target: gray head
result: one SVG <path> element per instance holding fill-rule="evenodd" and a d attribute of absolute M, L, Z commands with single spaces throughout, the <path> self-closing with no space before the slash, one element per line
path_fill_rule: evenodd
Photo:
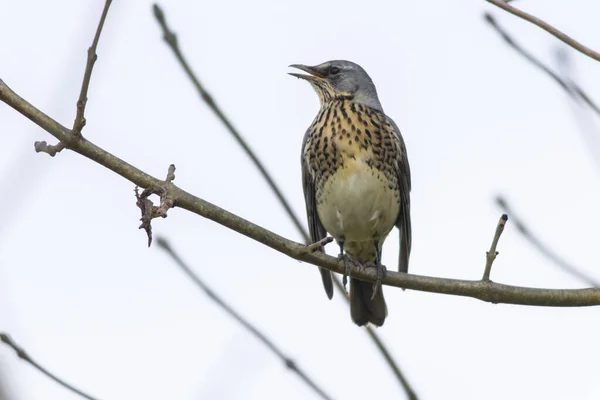
<path fill-rule="evenodd" d="M 290 75 L 306 80 L 310 83 L 317 93 L 322 104 L 338 99 L 350 99 L 355 102 L 360 103 L 378 110 L 383 111 L 377 95 L 376 89 L 371 79 L 362 67 L 352 62 L 343 60 L 333 60 L 314 66 L 309 66 L 298 64 L 289 65 L 290 67 L 297 68 L 310 74 L 310 75 L 290 73 Z"/>

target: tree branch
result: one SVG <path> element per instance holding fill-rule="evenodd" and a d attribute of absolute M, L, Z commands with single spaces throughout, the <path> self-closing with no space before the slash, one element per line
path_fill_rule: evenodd
<path fill-rule="evenodd" d="M 311 240 L 309 234 L 301 220 L 293 210 L 277 184 L 264 165 L 245 140 L 229 120 L 204 87 L 192 70 L 180 49 L 176 34 L 167 24 L 164 12 L 158 4 L 154 4 L 153 11 L 156 19 L 161 28 L 165 42 L 173 52 L 188 77 L 196 89 L 200 97 L 205 103 L 217 116 L 254 164 L 261 174 L 284 209 L 290 219 L 304 240 L 305 244 L 310 244 Z M 383 342 L 371 326 L 366 326 L 366 331 L 386 361 L 410 400 L 417 400 L 417 396 Z M 337 276 L 333 276 L 333 283 L 349 305 L 349 298 L 344 286 Z"/>
<path fill-rule="evenodd" d="M 112 0 L 106 0 L 103 10 L 92 44 L 88 49 L 86 67 L 84 72 L 84 76 L 77 105 L 77 109 L 72 131 L 73 135 L 72 139 L 74 140 L 81 137 L 81 132 L 86 123 L 86 120 L 84 115 L 87 102 L 87 95 L 91 78 L 93 67 L 97 57 L 96 50 L 104 23 Z M 62 141 L 54 145 L 50 145 L 45 141 L 35 141 L 34 148 L 37 153 L 41 152 L 46 153 L 53 157 L 67 147 L 68 143 Z"/>
<path fill-rule="evenodd" d="M 485 0 L 488 2 L 508 12 L 533 24 L 544 30 L 578 51 L 597 61 L 600 61 L 600 53 L 597 52 L 589 48 L 540 19 L 512 6 L 505 1 L 501 0 Z"/>
<path fill-rule="evenodd" d="M 550 77 L 556 83 L 561 87 L 570 98 L 577 102 L 582 101 L 600 118 L 600 108 L 578 84 L 571 79 L 566 79 L 560 76 L 526 50 L 519 44 L 515 40 L 495 19 L 491 14 L 485 13 L 484 18 L 490 25 L 504 40 L 507 44 L 528 61 Z M 520 234 L 535 248 L 561 269 L 585 283 L 593 287 L 600 287 L 600 282 L 591 277 L 583 272 L 578 268 L 557 255 L 554 251 L 544 244 L 529 230 L 521 219 L 516 215 L 503 196 L 497 196 L 495 201 L 502 210 L 510 215 Z M 594 161 L 598 162 L 594 154 Z"/>
<path fill-rule="evenodd" d="M 489 13 L 485 13 L 484 18 L 489 24 L 503 39 L 506 43 L 527 60 L 546 74 L 556 83 L 574 100 L 578 102 L 582 100 L 587 106 L 591 108 L 598 117 L 600 117 L 600 108 L 579 85 L 572 81 L 566 81 L 521 46 L 515 40 L 505 29 L 501 27 L 493 16 Z"/>
<path fill-rule="evenodd" d="M 486 264 L 482 280 L 490 282 L 490 276 L 492 265 L 497 255 L 500 254 L 496 250 L 497 245 L 501 235 L 503 233 L 504 227 L 508 219 L 507 214 L 504 214 L 500 217 L 490 249 L 486 255 Z"/>
<path fill-rule="evenodd" d="M 39 371 L 60 385 L 69 390 L 77 394 L 86 399 L 91 400 L 97 400 L 96 398 L 89 395 L 66 382 L 56 376 L 47 370 L 30 357 L 26 351 L 15 343 L 8 334 L 4 333 L 0 333 L 0 341 L 4 343 L 10 347 L 16 352 L 17 356 L 31 365 Z"/>
<path fill-rule="evenodd" d="M 245 140 L 227 117 L 219 106 L 215 102 L 213 98 L 206 90 L 194 73 L 180 50 L 176 34 L 167 25 L 164 13 L 158 4 L 154 4 L 153 8 L 154 14 L 163 32 L 163 37 L 165 41 L 171 49 L 188 77 L 192 82 L 205 104 L 211 109 L 251 160 L 254 165 L 259 171 L 284 208 L 296 228 L 307 242 L 310 240 L 304 230 L 303 225 L 294 213 L 289 203 L 269 173 L 264 165 L 258 158 Z"/>
<path fill-rule="evenodd" d="M 418 397 L 414 390 L 400 369 L 392 355 L 375 330 L 370 325 L 366 327 L 366 331 L 386 361 L 402 387 L 409 400 L 418 400 Z M 341 285 L 341 283 L 338 279 L 334 279 L 334 281 L 337 285 Z M 348 296 L 346 298 L 349 302 Z"/>
<path fill-rule="evenodd" d="M 164 188 L 177 206 L 209 219 L 297 260 L 304 261 L 341 274 L 345 273 L 345 263 L 336 258 L 320 252 L 306 252 L 306 246 L 287 239 L 216 206 L 181 189 L 170 182 L 164 182 L 140 170 L 102 149 L 84 138 L 75 138 L 72 132 L 40 111 L 13 92 L 4 82 L 0 79 L 0 99 L 60 140 L 68 143 L 68 148 L 104 166 L 142 188 Z M 438 278 L 388 271 L 383 284 L 407 289 L 451 295 L 471 297 L 487 302 L 541 306 L 571 307 L 600 305 L 600 289 L 542 289 L 513 286 L 486 282 Z M 377 277 L 374 269 L 360 269 L 353 266 L 350 272 L 351 277 L 374 283 Z"/>
<path fill-rule="evenodd" d="M 589 119 L 587 114 L 581 114 L 586 111 L 589 109 L 582 107 L 586 105 L 592 110 L 596 117 L 600 117 L 600 110 L 596 105 L 574 80 L 576 79 L 570 58 L 570 54 L 563 48 L 556 47 L 553 52 L 554 59 L 558 68 L 558 74 L 567 84 L 576 96 L 569 97 L 578 101 L 568 101 L 569 108 L 572 112 L 573 117 L 585 142 L 585 145 L 598 169 L 600 172 L 600 144 L 597 125 L 595 122 Z"/>
<path fill-rule="evenodd" d="M 282 361 L 286 367 L 299 376 L 301 380 L 317 393 L 318 396 L 324 399 L 331 399 L 331 397 L 312 380 L 303 370 L 299 368 L 294 360 L 289 357 L 267 337 L 252 324 L 243 317 L 213 291 L 209 286 L 204 283 L 198 275 L 193 272 L 191 268 L 187 265 L 170 245 L 166 239 L 162 237 L 158 237 L 156 242 L 160 248 L 164 250 L 191 280 L 213 301 L 247 330 L 258 339 Z"/>
<path fill-rule="evenodd" d="M 530 230 L 524 223 L 515 213 L 503 196 L 497 196 L 495 200 L 498 206 L 505 212 L 511 215 L 512 220 L 520 234 L 536 249 L 557 266 L 565 272 L 592 287 L 600 288 L 600 282 L 585 273 L 579 268 L 570 263 L 558 255 L 533 234 Z"/>
<path fill-rule="evenodd" d="M 84 140 L 81 136 L 81 131 L 86 122 L 84 115 L 87 99 L 87 94 L 92 74 L 93 66 L 97 58 L 96 50 L 104 23 L 112 0 L 106 0 L 100 20 L 92 44 L 87 53 L 87 61 L 83 80 L 79 98 L 77 102 L 77 111 L 72 130 L 70 131 L 63 127 L 58 123 L 47 118 L 47 122 L 53 123 L 57 135 L 54 136 L 60 141 L 55 145 L 48 145 L 46 141 L 35 142 L 34 146 L 35 152 L 43 152 L 48 154 L 52 157 L 70 145 L 77 143 L 79 139 Z M 67 389 L 89 400 L 96 400 L 96 399 L 59 378 L 43 367 L 30 357 L 24 349 L 20 347 L 5 333 L 0 333 L 0 340 L 13 349 L 22 360 L 26 361 L 45 375 Z M 6 86 L 0 78 L 0 93 L 4 94 L 8 94 L 12 101 L 19 103 L 24 107 L 20 112 L 24 115 L 33 120 L 40 112 L 32 106 L 27 104 Z"/>
<path fill-rule="evenodd" d="M 88 48 L 87 55 L 87 60 L 82 85 L 77 103 L 77 111 L 72 130 L 75 136 L 80 136 L 82 130 L 86 123 L 85 115 L 85 110 L 88 99 L 87 95 L 91 79 L 92 70 L 97 58 L 96 50 L 99 40 L 109 8 L 113 0 L 106 0 L 104 8 L 91 46 Z"/>
<path fill-rule="evenodd" d="M 570 105 L 577 123 L 578 124 L 587 148 L 589 151 L 596 166 L 600 169 L 600 157 L 595 145 L 597 133 L 593 127 L 589 124 L 586 125 L 573 107 L 574 103 L 578 106 L 587 106 L 598 117 L 600 117 L 600 109 L 594 101 L 568 74 L 568 54 L 565 52 L 555 53 L 559 66 L 565 71 L 562 73 L 556 73 L 516 42 L 514 38 L 503 28 L 498 23 L 492 15 L 485 13 L 484 18 L 497 33 L 503 38 L 505 42 L 519 54 L 533 65 L 538 68 L 560 86 L 573 102 Z"/>

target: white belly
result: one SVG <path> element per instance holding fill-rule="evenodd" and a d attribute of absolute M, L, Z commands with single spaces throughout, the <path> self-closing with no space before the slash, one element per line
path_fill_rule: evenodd
<path fill-rule="evenodd" d="M 388 187 L 388 181 L 384 174 L 378 170 L 370 167 L 360 159 L 345 164 L 345 168 L 340 168 L 336 173 L 328 178 L 325 184 L 317 194 L 317 212 L 324 227 L 335 239 L 347 242 L 371 242 L 375 239 L 384 239 L 392 229 L 397 219 L 399 211 L 399 192 Z"/>

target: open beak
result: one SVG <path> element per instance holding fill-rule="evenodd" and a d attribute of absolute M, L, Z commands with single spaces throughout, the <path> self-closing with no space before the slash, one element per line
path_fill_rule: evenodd
<path fill-rule="evenodd" d="M 316 67 L 313 67 L 300 64 L 293 64 L 288 66 L 294 68 L 307 72 L 310 75 L 295 73 L 289 73 L 289 75 L 305 80 L 310 81 L 315 81 L 315 82 L 324 78 L 322 74 L 317 71 Z"/>

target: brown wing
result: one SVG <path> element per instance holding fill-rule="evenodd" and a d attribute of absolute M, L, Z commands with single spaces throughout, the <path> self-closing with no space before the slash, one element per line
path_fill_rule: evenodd
<path fill-rule="evenodd" d="M 410 169 L 405 144 L 400 131 L 396 124 L 390 117 L 386 116 L 387 122 L 393 127 L 395 136 L 397 137 L 399 144 L 399 152 L 397 168 L 397 175 L 401 199 L 399 215 L 395 225 L 399 229 L 400 233 L 399 238 L 400 242 L 398 272 L 408 272 L 408 266 L 411 248 L 412 239 L 410 209 L 410 198 L 411 182 Z"/>
<path fill-rule="evenodd" d="M 326 237 L 327 233 L 318 216 L 316 205 L 316 197 L 314 177 L 310 169 L 305 156 L 305 148 L 307 140 L 309 136 L 308 130 L 303 140 L 301 160 L 303 189 L 304 193 L 307 217 L 310 235 L 312 242 L 314 243 Z M 333 298 L 333 288 L 332 275 L 329 270 L 319 268 L 321 275 L 324 288 L 329 299 Z"/>

